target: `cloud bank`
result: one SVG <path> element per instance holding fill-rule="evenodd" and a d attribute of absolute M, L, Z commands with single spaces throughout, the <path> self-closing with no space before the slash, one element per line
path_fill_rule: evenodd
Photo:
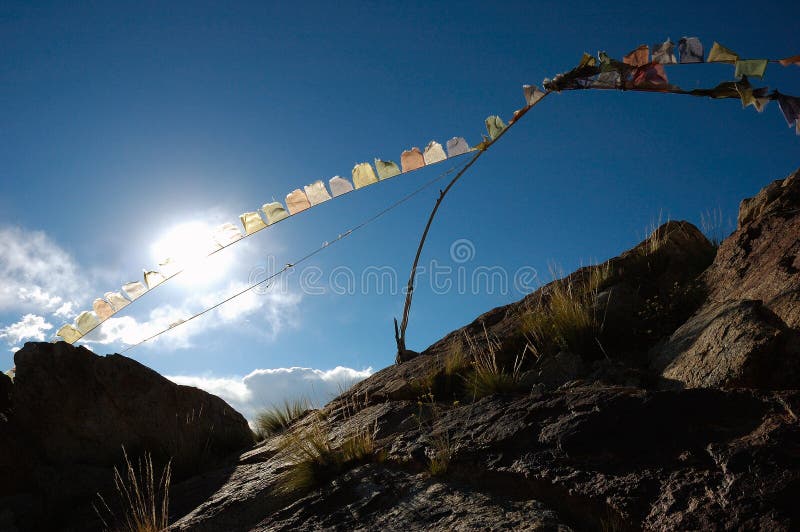
<path fill-rule="evenodd" d="M 299 367 L 266 369 L 256 369 L 243 378 L 222 378 L 210 376 L 165 376 L 171 380 L 179 384 L 197 387 L 222 398 L 252 422 L 258 410 L 280 404 L 285 400 L 304 399 L 316 406 L 322 406 L 338 395 L 340 391 L 373 374 L 372 368 L 361 370 L 338 366 L 334 369 L 326 370 Z"/>

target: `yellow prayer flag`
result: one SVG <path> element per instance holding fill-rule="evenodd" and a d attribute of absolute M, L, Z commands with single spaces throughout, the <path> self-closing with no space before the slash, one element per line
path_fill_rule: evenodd
<path fill-rule="evenodd" d="M 355 165 L 352 171 L 352 177 L 354 185 L 356 189 L 362 188 L 378 182 L 378 180 L 372 167 L 369 163 L 364 162 Z"/>
<path fill-rule="evenodd" d="M 713 44 L 708 56 L 707 62 L 722 62 L 733 63 L 738 60 L 739 56 L 734 52 L 721 45 L 715 41 Z"/>
<path fill-rule="evenodd" d="M 270 202 L 272 203 L 267 203 L 262 206 L 262 210 L 266 216 L 268 225 L 271 225 L 288 217 L 289 215 L 283 205 L 279 202 Z"/>
<path fill-rule="evenodd" d="M 79 315 L 75 320 L 75 328 L 83 335 L 84 335 L 99 324 L 97 317 L 90 311 L 82 311 Z"/>
<path fill-rule="evenodd" d="M 253 211 L 240 214 L 240 220 L 247 236 L 266 227 L 267 226 L 257 211 Z"/>
<path fill-rule="evenodd" d="M 61 328 L 60 327 L 56 333 L 59 336 L 66 342 L 71 344 L 78 340 L 82 335 L 76 328 L 69 324 L 64 324 Z"/>

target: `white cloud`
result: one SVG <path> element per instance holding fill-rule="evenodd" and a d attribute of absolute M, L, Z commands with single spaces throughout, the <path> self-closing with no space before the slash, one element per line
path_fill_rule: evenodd
<path fill-rule="evenodd" d="M 250 291 L 222 305 L 207 315 L 178 326 L 175 329 L 153 339 L 153 345 L 158 342 L 160 348 L 175 349 L 184 349 L 192 346 L 191 339 L 200 333 L 235 323 L 239 324 L 247 318 L 253 318 L 259 321 L 258 330 L 271 339 L 275 337 L 288 326 L 294 325 L 294 315 L 301 298 L 296 294 L 281 293 L 276 291 L 261 294 Z M 226 289 L 199 296 L 191 296 L 177 307 L 166 305 L 153 309 L 149 314 L 146 321 L 141 321 L 131 316 L 111 317 L 83 340 L 87 343 L 109 344 L 119 342 L 128 345 L 132 345 L 190 317 L 195 313 L 209 307 L 246 287 L 243 283 L 230 283 Z"/>
<path fill-rule="evenodd" d="M 45 332 L 53 328 L 53 325 L 47 322 L 44 317 L 32 314 L 25 314 L 20 321 L 5 327 L 0 328 L 0 338 L 6 339 L 9 345 L 16 344 L 28 339 L 42 342 L 45 338 Z"/>
<path fill-rule="evenodd" d="M 74 303 L 70 302 L 66 302 L 57 308 L 53 313 L 56 317 L 65 318 L 72 318 L 76 312 L 75 313 L 74 307 L 75 307 Z"/>
<path fill-rule="evenodd" d="M 67 303 L 77 300 L 85 293 L 87 285 L 78 267 L 70 254 L 59 246 L 42 231 L 30 231 L 11 226 L 2 226 L 0 230 L 0 240 L 4 244 L 0 249 L 0 278 L 4 280 L 0 288 L 0 310 L 50 312 L 63 307 Z"/>
<path fill-rule="evenodd" d="M 316 406 L 323 406 L 343 390 L 372 374 L 372 368 L 360 370 L 339 366 L 330 370 L 295 367 L 289 368 L 257 369 L 244 377 L 223 378 L 208 376 L 167 376 L 167 378 L 179 384 L 194 386 L 219 396 L 226 401 L 249 420 L 253 419 L 257 410 L 280 404 L 285 400 L 304 399 Z"/>
<path fill-rule="evenodd" d="M 22 348 L 18 346 L 14 346 L 16 347 L 11 347 L 10 350 L 11 353 L 15 353 Z"/>

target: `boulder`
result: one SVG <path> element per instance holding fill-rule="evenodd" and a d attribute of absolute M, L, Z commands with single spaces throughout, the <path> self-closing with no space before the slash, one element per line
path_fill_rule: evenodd
<path fill-rule="evenodd" d="M 800 373 L 800 359 L 793 344 L 798 341 L 798 335 L 790 330 L 759 301 L 742 300 L 710 304 L 704 307 L 683 325 L 665 342 L 653 350 L 653 367 L 662 372 L 663 377 L 687 387 L 712 387 L 729 388 L 736 387 L 771 388 L 796 387 Z"/>
<path fill-rule="evenodd" d="M 157 474 L 168 459 L 172 459 L 174 481 L 217 467 L 233 453 L 252 444 L 253 435 L 245 419 L 221 399 L 195 388 L 177 385 L 136 361 L 120 355 L 98 356 L 85 348 L 59 343 L 28 343 L 14 355 L 17 369 L 12 389 L 10 414 L 6 420 L 0 420 L 0 465 L 3 480 L 0 484 L 0 523 L 7 521 L 21 530 L 101 530 L 102 525 L 93 507 L 99 492 L 113 509 L 120 503 L 113 482 L 113 467 L 123 465 L 123 445 L 134 463 L 146 452 L 151 453 Z"/>
<path fill-rule="evenodd" d="M 737 230 L 721 244 L 713 263 L 701 277 L 708 299 L 687 322 L 674 332 L 668 340 L 651 351 L 652 367 L 669 380 L 688 387 L 732 387 L 743 386 L 772 389 L 796 388 L 800 378 L 800 243 L 800 170 L 783 179 L 773 182 L 755 196 L 741 202 Z"/>
<path fill-rule="evenodd" d="M 709 298 L 717 302 L 743 299 L 760 300 L 790 327 L 800 330 L 800 232 L 800 169 L 782 180 L 773 182 L 754 197 L 741 201 L 737 230 L 721 244 L 716 259 L 705 275 L 705 280 L 709 288 Z"/>
<path fill-rule="evenodd" d="M 132 359 L 119 355 L 98 356 L 85 348 L 59 343 L 28 343 L 14 355 L 17 368 L 12 397 L 15 419 L 20 428 L 36 443 L 45 459 L 52 464 L 82 463 L 102 466 L 118 463 L 123 444 L 133 455 L 146 451 L 163 458 L 173 457 L 177 475 L 195 473 L 206 463 L 212 463 L 252 443 L 252 433 L 245 419 L 221 399 L 196 388 L 178 385 Z"/>

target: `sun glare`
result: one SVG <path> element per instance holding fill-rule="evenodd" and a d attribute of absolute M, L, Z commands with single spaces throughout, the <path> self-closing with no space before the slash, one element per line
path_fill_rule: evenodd
<path fill-rule="evenodd" d="M 186 284 L 194 284 L 207 283 L 218 279 L 224 275 L 229 268 L 231 260 L 229 253 L 221 252 L 210 257 L 206 256 L 214 247 L 211 227 L 201 222 L 187 222 L 171 229 L 150 247 L 160 271 L 166 276 L 170 276 L 176 271 L 183 269 L 183 273 L 177 277 L 176 281 Z"/>

